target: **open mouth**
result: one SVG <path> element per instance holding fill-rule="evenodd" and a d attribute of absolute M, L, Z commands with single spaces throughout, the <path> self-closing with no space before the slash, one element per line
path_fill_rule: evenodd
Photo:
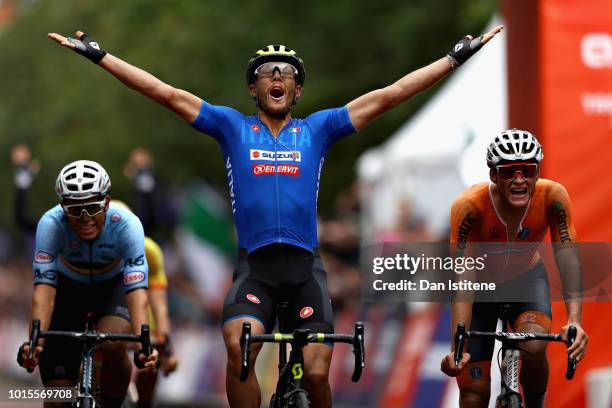
<path fill-rule="evenodd" d="M 272 98 L 273 100 L 280 101 L 284 97 L 285 93 L 285 92 L 282 87 L 275 86 L 270 89 L 269 94 Z"/>
<path fill-rule="evenodd" d="M 519 188 L 511 188 L 510 191 L 511 195 L 516 196 L 523 196 L 527 194 L 528 192 L 528 191 L 527 187 L 523 187 Z"/>

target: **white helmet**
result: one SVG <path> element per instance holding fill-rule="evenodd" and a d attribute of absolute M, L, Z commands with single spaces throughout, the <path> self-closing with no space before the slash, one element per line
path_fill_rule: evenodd
<path fill-rule="evenodd" d="M 514 128 L 496 135 L 494 139 L 488 147 L 486 157 L 488 166 L 492 168 L 502 162 L 509 162 L 534 160 L 539 163 L 543 158 L 543 154 L 542 147 L 535 136 L 527 131 Z"/>
<path fill-rule="evenodd" d="M 66 165 L 60 172 L 57 179 L 55 187 L 56 192 L 60 199 L 68 198 L 75 199 L 84 199 L 99 195 L 105 196 L 109 192 L 111 185 L 110 179 L 104 168 L 99 164 L 93 161 L 85 160 L 79 160 Z"/>

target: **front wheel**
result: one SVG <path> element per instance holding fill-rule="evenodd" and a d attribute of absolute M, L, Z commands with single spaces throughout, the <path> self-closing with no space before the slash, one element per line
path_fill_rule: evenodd
<path fill-rule="evenodd" d="M 77 400 L 75 407 L 80 408 L 94 408 L 95 406 L 93 399 L 90 397 L 79 397 Z"/>
<path fill-rule="evenodd" d="M 502 397 L 498 398 L 497 402 L 496 407 L 505 408 L 522 408 L 522 403 L 520 395 L 516 394 L 511 394 L 509 395 L 505 395 Z"/>
<path fill-rule="evenodd" d="M 310 407 L 310 403 L 308 399 L 307 395 L 305 391 L 300 391 L 295 394 L 295 407 L 298 408 L 308 408 Z"/>
<path fill-rule="evenodd" d="M 275 408 L 277 407 L 276 398 L 276 394 L 273 394 L 271 397 L 270 401 L 269 408 Z"/>

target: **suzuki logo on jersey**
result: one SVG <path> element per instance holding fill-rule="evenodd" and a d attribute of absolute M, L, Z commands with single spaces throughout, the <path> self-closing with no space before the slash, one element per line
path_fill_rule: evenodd
<path fill-rule="evenodd" d="M 256 165 L 253 165 L 253 176 L 261 176 L 277 174 L 283 175 L 296 176 L 300 176 L 300 167 L 295 165 L 278 165 L 278 166 L 271 164 L 260 164 Z"/>
<path fill-rule="evenodd" d="M 301 155 L 299 151 L 286 151 L 278 152 L 254 149 L 250 149 L 250 159 L 253 160 L 278 161 L 294 161 L 301 162 Z"/>
<path fill-rule="evenodd" d="M 125 275 L 123 280 L 125 285 L 128 285 L 140 282 L 144 280 L 146 275 L 142 272 L 131 272 Z"/>

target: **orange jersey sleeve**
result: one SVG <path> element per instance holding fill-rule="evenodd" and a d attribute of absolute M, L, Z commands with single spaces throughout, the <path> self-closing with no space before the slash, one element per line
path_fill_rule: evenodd
<path fill-rule="evenodd" d="M 476 230 L 477 224 L 480 217 L 478 208 L 471 198 L 474 194 L 477 187 L 473 187 L 460 195 L 454 202 L 451 208 L 450 220 L 451 232 L 450 240 L 451 244 L 451 253 L 456 254 L 463 253 L 467 247 L 467 243 L 475 240 Z"/>
<path fill-rule="evenodd" d="M 576 242 L 577 236 L 573 221 L 570 198 L 565 188 L 560 183 L 552 183 L 547 194 L 547 214 L 550 230 L 551 241 L 554 243 L 565 243 Z"/>

